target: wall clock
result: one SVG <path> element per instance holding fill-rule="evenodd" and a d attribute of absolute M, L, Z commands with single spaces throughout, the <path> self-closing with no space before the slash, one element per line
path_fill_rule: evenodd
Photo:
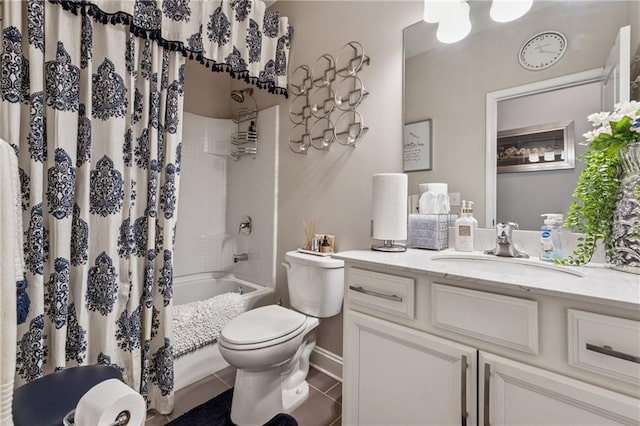
<path fill-rule="evenodd" d="M 567 39 L 562 33 L 555 31 L 544 31 L 533 36 L 525 42 L 520 50 L 519 57 L 520 64 L 525 68 L 529 70 L 540 70 L 548 68 L 560 60 L 566 51 L 567 45 Z"/>

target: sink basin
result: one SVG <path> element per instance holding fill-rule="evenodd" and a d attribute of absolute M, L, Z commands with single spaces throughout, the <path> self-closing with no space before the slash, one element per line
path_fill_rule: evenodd
<path fill-rule="evenodd" d="M 435 262 L 457 268 L 464 269 L 468 272 L 478 272 L 502 275 L 517 278 L 525 275 L 541 279 L 548 278 L 580 278 L 585 276 L 580 272 L 570 268 L 528 259 L 511 258 L 499 257 L 487 255 L 463 254 L 442 254 L 432 256 L 430 259 Z"/>

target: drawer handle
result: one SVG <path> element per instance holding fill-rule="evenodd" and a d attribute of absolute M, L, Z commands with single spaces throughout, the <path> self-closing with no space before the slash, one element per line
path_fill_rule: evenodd
<path fill-rule="evenodd" d="M 350 284 L 349 289 L 351 290 L 368 295 L 385 299 L 397 302 L 402 302 L 403 298 L 394 294 L 395 295 L 390 295 L 370 290 L 365 289 L 361 286 L 356 287 L 351 285 Z"/>
<path fill-rule="evenodd" d="M 592 351 L 600 353 L 606 355 L 640 364 L 640 357 L 613 350 L 611 346 L 599 346 L 588 343 L 586 343 L 586 349 Z"/>

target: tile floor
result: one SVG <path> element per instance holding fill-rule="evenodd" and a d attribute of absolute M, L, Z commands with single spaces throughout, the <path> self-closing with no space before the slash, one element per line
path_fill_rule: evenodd
<path fill-rule="evenodd" d="M 310 386 L 310 391 L 308 399 L 290 415 L 295 417 L 300 426 L 341 426 L 342 383 L 316 369 L 311 367 L 307 379 Z M 228 389 L 233 386 L 235 379 L 235 369 L 230 366 L 177 392 L 175 398 L 175 406 L 173 412 L 168 415 L 161 415 L 152 410 L 147 416 L 146 426 L 161 426 Z"/>

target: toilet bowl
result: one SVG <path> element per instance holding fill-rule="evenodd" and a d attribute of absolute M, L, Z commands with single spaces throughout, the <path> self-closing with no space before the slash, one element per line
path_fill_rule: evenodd
<path fill-rule="evenodd" d="M 287 278 L 292 310 L 276 305 L 265 306 L 245 312 L 223 327 L 218 340 L 221 355 L 231 365 L 237 368 L 231 412 L 231 420 L 239 426 L 252 425 L 262 425 L 280 412 L 290 413 L 307 399 L 309 391 L 306 379 L 309 367 L 309 358 L 315 346 L 315 335 L 313 331 L 320 323 L 320 318 L 336 315 L 341 310 L 343 295 L 343 273 L 344 263 L 340 260 L 288 251 L 285 256 L 287 263 L 282 264 L 287 268 Z"/>

